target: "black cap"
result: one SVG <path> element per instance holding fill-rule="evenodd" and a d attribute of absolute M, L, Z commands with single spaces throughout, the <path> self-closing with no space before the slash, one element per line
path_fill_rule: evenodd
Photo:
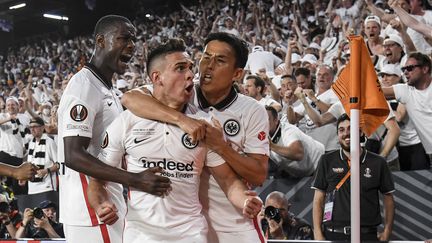
<path fill-rule="evenodd" d="M 36 124 L 40 126 L 44 126 L 45 124 L 42 118 L 38 117 L 31 119 L 30 123 L 30 127 L 32 124 Z"/>
<path fill-rule="evenodd" d="M 39 208 L 43 209 L 50 208 L 52 207 L 56 209 L 57 207 L 57 205 L 53 202 L 49 200 L 45 200 L 43 201 L 39 204 Z"/>

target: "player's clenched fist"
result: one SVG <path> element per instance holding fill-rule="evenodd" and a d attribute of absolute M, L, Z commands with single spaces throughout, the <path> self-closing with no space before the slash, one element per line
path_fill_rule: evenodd
<path fill-rule="evenodd" d="M 243 215 L 249 218 L 253 218 L 257 216 L 260 211 L 261 211 L 263 204 L 262 200 L 257 196 L 256 192 L 252 191 L 246 191 L 245 193 L 248 197 L 245 201 L 243 211 Z"/>
<path fill-rule="evenodd" d="M 117 214 L 118 211 L 116 207 L 113 203 L 109 202 L 103 202 L 95 208 L 96 213 L 100 220 L 102 222 L 106 224 L 111 225 L 115 223 L 119 218 Z"/>
<path fill-rule="evenodd" d="M 166 177 L 155 174 L 158 173 L 162 173 L 163 169 L 160 167 L 153 167 L 139 173 L 137 173 L 136 179 L 138 179 L 136 183 L 133 184 L 136 189 L 158 196 L 162 197 L 168 194 L 171 189 L 171 184 L 170 180 Z"/>

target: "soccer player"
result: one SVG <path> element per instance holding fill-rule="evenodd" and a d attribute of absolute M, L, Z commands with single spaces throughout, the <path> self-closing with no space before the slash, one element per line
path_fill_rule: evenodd
<path fill-rule="evenodd" d="M 230 34 L 224 33 L 211 33 L 205 41 L 205 49 L 199 65 L 199 85 L 195 86 L 195 96 L 190 100 L 199 108 L 215 117 L 222 125 L 222 131 L 199 121 L 188 118 L 183 114 L 162 104 L 148 95 L 142 90 L 138 89 L 125 93 L 121 102 L 132 112 L 136 115 L 177 125 L 191 136 L 193 141 L 205 137 L 205 141 L 208 147 L 220 155 L 238 175 L 252 185 L 259 185 L 264 182 L 267 174 L 269 147 L 267 135 L 269 130 L 268 117 L 264 107 L 251 98 L 237 93 L 232 86 L 233 80 L 240 80 L 247 60 L 248 50 L 245 42 Z M 214 178 L 204 169 L 201 181 L 200 199 L 203 204 L 203 210 L 209 222 L 209 242 L 264 242 L 263 237 L 256 221 L 245 218 L 228 200 Z"/>
<path fill-rule="evenodd" d="M 108 226 L 99 222 L 95 212 L 90 206 L 87 198 L 88 176 L 118 183 L 111 183 L 116 190 L 123 191 L 119 183 L 158 195 L 163 195 L 170 187 L 169 178 L 154 175 L 155 172 L 160 172 L 161 168 L 153 168 L 141 173 L 132 173 L 109 166 L 95 158 L 99 152 L 105 129 L 122 111 L 122 106 L 115 94 L 111 81 L 114 72 L 120 74 L 124 73 L 135 49 L 136 29 L 127 18 L 115 15 L 108 15 L 100 19 L 96 24 L 94 33 L 95 43 L 95 49 L 91 61 L 72 77 L 62 96 L 58 112 L 58 121 L 59 137 L 58 154 L 59 162 L 63 164 L 60 179 L 60 220 L 64 225 L 67 242 L 121 242 L 123 226 L 123 220 L 119 220 L 117 224 Z M 105 210 L 116 210 L 115 205 L 105 205 Z"/>
<path fill-rule="evenodd" d="M 235 207 L 242 210 L 244 215 L 253 217 L 260 211 L 262 204 L 256 197 L 245 195 L 247 188 L 230 167 L 219 155 L 207 149 L 204 142 L 192 142 L 187 134 L 178 127 L 166 123 L 138 117 L 129 111 L 125 111 L 108 127 L 99 158 L 110 166 L 121 167 L 123 155 L 125 156 L 127 170 L 133 172 L 141 172 L 159 165 L 165 169 L 162 175 L 170 178 L 172 182 L 172 191 L 163 198 L 133 189 L 129 191 L 129 196 L 125 230 L 123 242 L 185 242 L 207 242 L 207 225 L 198 196 L 200 176 L 204 166 L 210 171 L 228 198 Z M 149 53 L 147 60 L 148 73 L 153 83 L 154 90 L 153 97 L 163 104 L 175 110 L 198 119 L 205 116 L 210 122 L 210 116 L 188 103 L 193 93 L 193 83 L 192 62 L 189 56 L 185 51 L 186 47 L 182 39 L 170 39 L 165 43 L 160 45 Z M 101 181 L 91 179 L 89 195 L 91 205 L 96 209 L 105 204 L 110 204 L 111 198 L 117 202 L 122 202 L 121 194 L 113 194 L 121 198 L 114 199 Z M 110 223 L 114 223 L 118 217 L 112 213 L 103 213 L 99 216 Z M 116 208 L 123 212 L 124 203 Z"/>

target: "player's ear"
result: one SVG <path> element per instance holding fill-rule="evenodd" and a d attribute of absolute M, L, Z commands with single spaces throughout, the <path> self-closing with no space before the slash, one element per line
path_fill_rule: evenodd
<path fill-rule="evenodd" d="M 234 73 L 233 80 L 242 80 L 243 75 L 244 71 L 242 68 L 236 68 L 236 69 Z"/>
<path fill-rule="evenodd" d="M 161 73 L 158 71 L 155 70 L 150 73 L 150 77 L 154 85 L 155 84 L 160 84 L 161 82 Z"/>
<path fill-rule="evenodd" d="M 97 34 L 96 37 L 96 46 L 100 48 L 104 48 L 105 46 L 105 39 L 103 34 Z"/>

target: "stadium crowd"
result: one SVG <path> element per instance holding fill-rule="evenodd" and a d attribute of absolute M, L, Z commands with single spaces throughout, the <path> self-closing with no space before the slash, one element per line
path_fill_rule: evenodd
<path fill-rule="evenodd" d="M 236 91 L 253 98 L 267 109 L 269 117 L 270 154 L 268 178 L 299 178 L 313 176 L 321 156 L 326 153 L 340 148 L 335 121 L 343 113 L 340 102 L 331 87 L 351 55 L 347 37 L 353 34 L 363 36 L 390 107 L 390 114 L 382 126 L 372 135 L 365 140 L 366 148 L 384 157 L 391 171 L 430 169 L 432 146 L 432 116 L 431 60 L 432 48 L 432 8 L 427 0 L 347 0 L 313 1 L 251 0 L 232 1 L 200 0 L 194 4 L 186 5 L 181 4 L 178 11 L 149 15 L 140 7 L 133 22 L 137 29 L 136 51 L 124 75 L 114 74 L 112 82 L 120 98 L 127 91 L 143 85 L 152 91 L 151 81 L 147 74 L 146 59 L 148 51 L 172 37 L 183 39 L 194 64 L 195 81 L 198 81 L 198 64 L 203 55 L 204 40 L 211 32 L 227 32 L 243 39 L 249 45 L 249 55 L 243 77 L 232 81 Z M 4 180 L 0 200 L 8 204 L 8 210 L 0 208 L 2 216 L 0 238 L 32 237 L 28 229 L 19 229 L 35 219 L 37 228 L 45 229 L 44 237 L 59 237 L 63 234 L 52 212 L 45 212 L 46 217 L 39 217 L 30 209 L 19 213 L 14 195 L 21 194 L 35 194 L 58 190 L 57 178 L 63 167 L 57 160 L 57 109 L 63 93 L 71 77 L 89 61 L 93 53 L 94 38 L 90 35 L 64 39 L 52 40 L 48 38 L 24 45 L 10 48 L 0 59 L 0 162 L 16 166 L 28 161 L 38 166 L 37 175 L 28 182 L 9 178 Z M 44 200 L 39 206 L 45 211 L 58 206 Z M 41 233 L 34 229 L 36 235 Z"/>

